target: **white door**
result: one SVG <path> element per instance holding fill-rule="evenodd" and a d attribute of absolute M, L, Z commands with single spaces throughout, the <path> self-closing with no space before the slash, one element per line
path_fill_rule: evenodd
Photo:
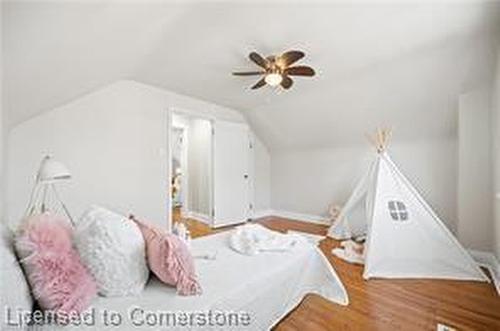
<path fill-rule="evenodd" d="M 249 215 L 249 155 L 250 151 L 249 138 L 249 130 L 246 124 L 221 121 L 214 122 L 214 219 L 213 223 L 214 227 L 223 226 L 245 222 Z"/>

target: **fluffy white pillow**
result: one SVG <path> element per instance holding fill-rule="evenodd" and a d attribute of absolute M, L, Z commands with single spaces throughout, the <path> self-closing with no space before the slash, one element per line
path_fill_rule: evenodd
<path fill-rule="evenodd" d="M 125 217 L 100 207 L 93 206 L 84 213 L 76 227 L 75 236 L 75 243 L 82 260 L 93 275 L 97 284 L 98 292 L 104 296 L 122 296 L 139 294 L 143 289 L 149 277 L 149 270 L 146 262 L 145 243 L 140 230 L 136 224 Z"/>
<path fill-rule="evenodd" d="M 14 251 L 13 234 L 7 227 L 2 224 L 0 219 L 0 259 L 1 263 L 0 280 L 0 330 L 20 330 L 22 327 L 9 326 L 7 313 L 14 314 L 11 316 L 16 316 L 16 312 L 21 311 L 27 314 L 31 313 L 34 302 L 31 296 L 29 286 Z"/>

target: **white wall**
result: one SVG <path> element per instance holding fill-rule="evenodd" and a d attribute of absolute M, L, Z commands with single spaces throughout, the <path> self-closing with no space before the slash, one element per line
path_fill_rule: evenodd
<path fill-rule="evenodd" d="M 18 222 L 23 213 L 40 159 L 46 154 L 50 154 L 67 165 L 75 177 L 71 183 L 61 185 L 61 193 L 74 217 L 79 217 L 84 209 L 91 204 L 96 203 L 104 205 L 124 213 L 133 212 L 165 226 L 167 211 L 167 191 L 166 187 L 168 170 L 167 157 L 167 109 L 187 109 L 196 114 L 234 121 L 245 121 L 238 112 L 226 108 L 131 81 L 120 81 L 93 93 L 31 119 L 13 128 L 9 134 L 8 153 L 8 216 L 10 224 Z"/>
<path fill-rule="evenodd" d="M 4 222 L 4 206 L 6 202 L 6 198 L 5 196 L 6 192 L 5 173 L 5 161 L 6 139 L 7 137 L 5 128 L 4 109 L 4 101 L 3 97 L 4 93 L 3 79 L 0 79 L 0 222 Z M 3 72 L 4 61 L 2 56 L 0 56 L 0 77 L 4 77 Z M 3 11 L 3 7 L 4 6 L 0 5 L 0 17 L 2 17 Z M 0 24 L 0 37 L 2 34 L 2 28 L 3 24 Z"/>
<path fill-rule="evenodd" d="M 498 260 L 500 261 L 500 45 L 497 51 L 497 59 L 496 72 L 493 96 L 493 138 L 493 146 L 494 176 L 495 177 L 494 186 L 495 220 L 494 226 L 495 240 L 494 249 Z"/>
<path fill-rule="evenodd" d="M 166 106 L 161 99 L 152 96 L 148 90 L 131 82 L 119 82 L 75 101 L 27 121 L 12 129 L 10 133 L 9 150 L 8 189 L 9 222 L 16 223 L 23 213 L 40 159 L 47 153 L 66 164 L 74 178 L 70 184 L 63 183 L 59 185 L 61 194 L 74 218 L 78 218 L 90 204 L 100 204 L 124 213 L 134 213 L 152 220 L 162 225 L 166 225 L 166 184 L 167 166 L 165 161 L 166 141 Z"/>
<path fill-rule="evenodd" d="M 253 138 L 253 149 L 254 153 L 253 162 L 253 167 L 252 171 L 255 179 L 253 183 L 254 201 L 254 210 L 258 216 L 261 213 L 271 209 L 271 157 L 267 148 L 258 137 L 254 135 Z"/>
<path fill-rule="evenodd" d="M 459 96 L 458 145 L 458 235 L 462 243 L 469 248 L 487 251 L 491 251 L 493 242 L 493 223 L 492 188 L 491 127 L 491 97 L 490 86 L 474 90 Z"/>
<path fill-rule="evenodd" d="M 211 191 L 212 185 L 211 181 L 212 175 L 212 125 L 210 121 L 197 118 L 191 118 L 189 123 L 188 134 L 188 156 L 187 158 L 189 179 L 188 177 L 189 193 L 189 200 L 188 204 L 189 210 L 198 213 L 208 216 L 211 216 Z"/>
<path fill-rule="evenodd" d="M 277 152 L 272 155 L 271 185 L 272 189 L 271 201 L 274 210 L 322 216 L 326 215 L 328 205 L 333 202 L 340 205 L 344 204 L 357 182 L 367 170 L 374 157 L 374 151 L 368 143 L 362 146 L 350 146 L 343 148 L 336 148 Z M 392 142 L 389 147 L 389 151 L 393 159 L 401 170 L 448 225 L 451 229 L 455 231 L 456 209 L 456 140 L 443 141 Z"/>

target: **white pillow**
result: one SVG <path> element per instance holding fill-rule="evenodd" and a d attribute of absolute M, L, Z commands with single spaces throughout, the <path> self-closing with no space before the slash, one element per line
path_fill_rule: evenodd
<path fill-rule="evenodd" d="M 0 301 L 0 330 L 19 330 L 23 327 L 9 326 L 8 323 L 9 320 L 7 315 L 10 311 L 11 316 L 16 317 L 18 312 L 25 314 L 31 314 L 34 302 L 30 293 L 29 286 L 14 252 L 13 239 L 13 233 L 5 226 L 0 221 L 0 259 L 1 263 L 0 282 L 1 286 Z"/>
<path fill-rule="evenodd" d="M 140 230 L 137 225 L 126 217 L 97 206 L 93 206 L 84 213 L 76 227 L 75 234 L 75 244 L 83 261 L 95 278 L 99 294 L 106 296 L 114 296 L 137 295 L 142 291 L 149 277 L 149 270 L 146 262 L 145 243 Z"/>

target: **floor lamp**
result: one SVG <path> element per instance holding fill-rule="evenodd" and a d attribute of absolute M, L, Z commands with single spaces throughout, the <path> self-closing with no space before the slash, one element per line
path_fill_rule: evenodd
<path fill-rule="evenodd" d="M 51 195 L 56 199 L 71 222 L 74 226 L 73 220 L 66 206 L 60 198 L 55 186 L 60 182 L 66 181 L 71 179 L 71 174 L 64 164 L 53 159 L 49 156 L 45 156 L 41 162 L 37 174 L 35 183 L 32 190 L 28 206 L 25 213 L 25 217 L 27 217 L 37 213 L 42 213 L 49 210 L 48 202 Z"/>

